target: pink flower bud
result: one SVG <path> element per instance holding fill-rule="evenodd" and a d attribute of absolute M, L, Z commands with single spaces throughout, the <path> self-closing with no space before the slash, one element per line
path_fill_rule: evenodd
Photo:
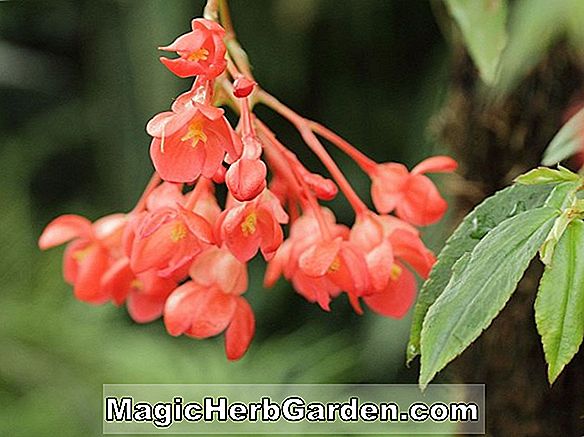
<path fill-rule="evenodd" d="M 327 201 L 335 198 L 338 192 L 338 187 L 331 179 L 325 178 L 320 175 L 313 173 L 308 173 L 303 176 L 304 180 L 319 199 Z"/>
<path fill-rule="evenodd" d="M 244 98 L 250 95 L 254 89 L 257 84 L 256 82 L 252 80 L 245 77 L 239 77 L 234 81 L 233 86 L 233 92 L 234 96 L 240 98 Z"/>
<path fill-rule="evenodd" d="M 229 190 L 236 200 L 243 201 L 251 200 L 258 196 L 266 187 L 266 181 L 267 169 L 263 161 L 259 159 L 253 159 L 241 158 L 230 166 L 225 175 L 225 182 Z"/>

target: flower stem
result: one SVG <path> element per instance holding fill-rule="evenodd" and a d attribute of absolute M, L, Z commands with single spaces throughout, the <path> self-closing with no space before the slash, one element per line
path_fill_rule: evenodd
<path fill-rule="evenodd" d="M 314 121 L 310 121 L 309 124 L 311 128 L 314 132 L 327 140 L 345 153 L 356 162 L 363 171 L 368 174 L 376 168 L 377 163 L 353 146 L 337 134 L 324 126 Z"/>
<path fill-rule="evenodd" d="M 229 54 L 233 60 L 239 71 L 240 71 L 248 78 L 253 80 L 253 76 L 247 54 L 238 41 L 233 27 L 227 0 L 216 0 L 218 3 L 220 21 L 226 32 L 224 40 Z"/>
<path fill-rule="evenodd" d="M 161 183 L 161 179 L 157 172 L 154 172 L 151 178 L 145 188 L 137 203 L 130 213 L 139 213 L 145 209 L 146 201 L 151 192 Z"/>
<path fill-rule="evenodd" d="M 258 90 L 258 96 L 260 101 L 287 119 L 294 125 L 301 135 L 308 146 L 322 162 L 337 183 L 357 215 L 369 209 L 356 193 L 342 172 L 313 132 L 310 121 L 301 116 L 283 104 L 270 94 L 262 90 Z"/>
<path fill-rule="evenodd" d="M 280 167 L 283 176 L 288 180 L 288 186 L 295 191 L 295 187 L 300 186 L 304 195 L 304 199 L 299 196 L 300 200 L 305 200 L 310 208 L 314 213 L 324 238 L 331 239 L 331 232 L 323 216 L 319 205 L 314 195 L 310 190 L 303 178 L 298 169 L 298 163 L 293 160 L 290 155 L 294 155 L 280 142 L 266 125 L 256 118 L 256 122 L 258 126 L 258 130 L 265 141 L 265 144 L 271 145 L 280 156 L 280 161 L 282 157 L 285 162 Z"/>

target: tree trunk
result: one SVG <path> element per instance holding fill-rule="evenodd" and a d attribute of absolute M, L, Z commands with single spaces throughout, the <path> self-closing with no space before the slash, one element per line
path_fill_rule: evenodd
<path fill-rule="evenodd" d="M 444 143 L 449 146 L 461 165 L 460 173 L 465 180 L 456 184 L 457 205 L 456 209 L 457 221 L 485 197 L 510 184 L 515 176 L 539 164 L 543 151 L 564 120 L 566 111 L 574 97 L 582 91 L 584 71 L 562 43 L 550 50 L 546 59 L 509 95 L 496 103 L 486 104 L 480 93 L 480 82 L 472 63 L 464 49 L 459 47 L 453 55 L 453 70 L 448 101 L 432 123 L 433 130 Z M 518 289 L 507 306 L 477 341 L 450 366 L 449 373 L 454 382 L 485 383 L 487 404 L 486 414 L 487 434 L 494 436 L 584 436 L 584 351 L 580 351 L 551 388 L 548 383 L 542 347 L 535 325 L 533 307 L 538 281 L 543 269 L 539 262 L 534 262 L 527 272 Z"/>

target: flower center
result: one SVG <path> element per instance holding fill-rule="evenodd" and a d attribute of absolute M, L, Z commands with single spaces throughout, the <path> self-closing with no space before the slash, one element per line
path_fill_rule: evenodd
<path fill-rule="evenodd" d="M 141 291 L 144 289 L 144 285 L 142 281 L 138 279 L 133 279 L 130 285 L 130 286 L 133 290 L 137 291 Z"/>
<path fill-rule="evenodd" d="M 182 223 L 181 222 L 177 222 L 173 227 L 170 234 L 170 239 L 171 237 L 172 242 L 176 243 L 180 241 L 186 237 L 187 235 L 187 230 L 186 226 Z"/>
<path fill-rule="evenodd" d="M 247 237 L 254 234 L 256 231 L 257 215 L 255 212 L 248 214 L 244 221 L 241 224 L 241 229 L 244 236 Z"/>
<path fill-rule="evenodd" d="M 189 61 L 197 62 L 202 60 L 204 61 L 207 60 L 209 55 L 209 51 L 208 50 L 204 48 L 200 48 L 200 49 L 190 53 L 187 58 L 188 62 Z"/>
<path fill-rule="evenodd" d="M 390 274 L 391 280 L 397 280 L 400 276 L 402 272 L 402 268 L 398 265 L 397 264 L 393 264 L 391 268 L 391 272 Z"/>
<path fill-rule="evenodd" d="M 334 273 L 338 271 L 341 267 L 341 261 L 339 257 L 337 255 L 329 267 L 328 272 L 330 273 Z"/>
<path fill-rule="evenodd" d="M 181 142 L 182 141 L 192 140 L 191 146 L 195 148 L 199 141 L 206 142 L 208 138 L 204 131 L 203 126 L 203 122 L 200 120 L 195 120 L 189 124 L 187 133 L 181 138 Z"/>
<path fill-rule="evenodd" d="M 89 253 L 91 249 L 91 247 L 87 247 L 87 248 L 80 250 L 76 251 L 73 253 L 73 257 L 77 262 L 81 262 L 86 258 Z"/>

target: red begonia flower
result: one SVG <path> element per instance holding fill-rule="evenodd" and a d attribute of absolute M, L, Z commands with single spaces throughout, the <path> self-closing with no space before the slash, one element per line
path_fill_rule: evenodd
<path fill-rule="evenodd" d="M 398 262 L 395 265 L 397 268 L 395 279 L 391 279 L 383 290 L 365 295 L 363 299 L 367 306 L 377 313 L 386 317 L 401 318 L 406 314 L 414 302 L 416 293 L 416 279 L 412 273 Z"/>
<path fill-rule="evenodd" d="M 371 174 L 372 182 L 371 193 L 374 205 L 380 213 L 387 214 L 395 210 L 397 216 L 415 225 L 424 226 L 434 223 L 442 217 L 447 209 L 447 205 L 434 184 L 424 173 L 451 172 L 456 169 L 457 163 L 451 158 L 444 156 L 436 156 L 423 161 L 414 168 L 410 174 L 404 165 L 397 163 L 385 163 L 377 165 Z"/>
<path fill-rule="evenodd" d="M 399 219 L 391 216 L 379 216 L 369 211 L 358 215 L 355 224 L 351 230 L 350 240 L 365 253 L 365 257 L 369 274 L 371 287 L 362 296 L 366 304 L 378 313 L 391 317 L 402 317 L 413 303 L 416 290 L 415 276 L 403 265 L 406 264 L 424 278 L 428 275 L 435 260 L 434 255 L 425 246 L 419 236 L 418 232 L 414 227 Z"/>
<path fill-rule="evenodd" d="M 348 236 L 348 230 L 345 226 L 337 224 L 334 215 L 331 211 L 321 207 L 320 212 L 322 220 L 328 229 L 328 239 L 323 234 L 318 219 L 313 211 L 309 211 L 292 223 L 289 237 L 278 250 L 275 256 L 269 263 L 263 283 L 268 287 L 274 284 L 280 275 L 291 281 L 296 291 L 311 302 L 317 302 L 325 311 L 330 311 L 330 300 L 345 290 L 358 313 L 360 309 L 355 304 L 356 298 L 368 289 L 367 267 L 362 252 L 347 240 Z"/>
<path fill-rule="evenodd" d="M 104 275 L 101 282 L 102 289 L 111 296 L 115 304 L 120 305 L 125 302 L 129 313 L 133 320 L 139 323 L 147 323 L 160 317 L 166 300 L 169 295 L 177 286 L 176 282 L 171 279 L 160 277 L 154 269 L 136 275 L 131 269 L 129 259 L 124 257 L 115 262 Z"/>
<path fill-rule="evenodd" d="M 163 208 L 144 215 L 134 237 L 131 252 L 131 269 L 136 273 L 141 273 L 154 268 L 160 276 L 171 277 L 186 266 L 209 245 L 214 243 L 212 228 L 208 221 L 201 216 L 180 206 L 176 208 Z"/>
<path fill-rule="evenodd" d="M 201 18 L 192 20 L 192 31 L 178 37 L 173 43 L 168 46 L 158 48 L 161 50 L 176 52 L 180 57 L 173 59 L 162 57 L 159 60 L 172 72 L 182 78 L 198 75 L 211 79 L 216 77 L 222 73 L 226 67 L 226 61 L 225 57 L 226 49 L 223 39 L 225 32 L 223 28 L 218 24 L 212 21 Z"/>
<path fill-rule="evenodd" d="M 193 263 L 190 272 L 192 279 L 174 290 L 167 301 L 164 310 L 164 321 L 168 332 L 175 336 L 183 334 L 196 338 L 205 338 L 217 335 L 226 330 L 226 353 L 230 360 L 238 359 L 245 353 L 251 341 L 255 328 L 253 313 L 244 298 L 240 296 L 247 287 L 247 274 L 245 264 L 240 262 L 226 249 L 210 248 Z"/>
<path fill-rule="evenodd" d="M 186 93 L 186 97 L 178 98 L 173 107 L 173 111 L 169 111 L 158 114 L 150 120 L 147 126 L 147 133 L 153 137 L 150 148 L 150 154 L 154 165 L 161 178 L 170 182 L 177 182 L 190 183 L 196 180 L 201 174 L 207 178 L 213 178 L 221 165 L 226 153 L 233 159 L 240 155 L 241 149 L 240 141 L 224 116 L 222 109 L 194 101 L 190 93 Z"/>
<path fill-rule="evenodd" d="M 269 260 L 282 243 L 284 234 L 280 225 L 288 222 L 288 216 L 275 196 L 270 191 L 266 190 L 252 201 L 237 204 L 223 212 L 217 222 L 216 227 L 217 239 L 223 242 L 234 255 L 238 259 L 242 262 L 249 261 L 260 249 L 265 259 Z"/>
<path fill-rule="evenodd" d="M 121 241 L 124 227 L 126 223 L 126 216 L 121 213 L 101 218 L 94 223 L 82 217 L 74 215 L 65 215 L 57 218 L 47 225 L 39 240 L 39 247 L 44 250 L 71 241 L 64 252 L 63 273 L 66 282 L 74 286 L 74 294 L 79 300 L 94 304 L 101 304 L 107 301 L 112 297 L 101 287 L 101 279 L 114 260 L 122 254 Z"/>

